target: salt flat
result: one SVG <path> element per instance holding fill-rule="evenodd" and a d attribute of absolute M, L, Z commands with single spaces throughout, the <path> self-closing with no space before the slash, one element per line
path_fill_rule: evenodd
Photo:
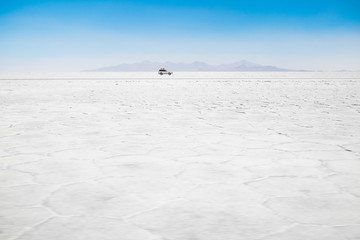
<path fill-rule="evenodd" d="M 170 77 L 147 73 L 0 73 L 0 240 L 238 240 L 354 240 L 360 237 L 360 73 L 176 73 Z"/>

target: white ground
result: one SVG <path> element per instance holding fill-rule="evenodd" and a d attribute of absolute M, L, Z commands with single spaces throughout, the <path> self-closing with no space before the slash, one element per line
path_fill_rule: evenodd
<path fill-rule="evenodd" d="M 173 76 L 160 77 L 153 73 L 2 74 L 0 78 L 0 174 L 0 240 L 234 240 L 360 240 L 360 73 L 177 73 Z"/>

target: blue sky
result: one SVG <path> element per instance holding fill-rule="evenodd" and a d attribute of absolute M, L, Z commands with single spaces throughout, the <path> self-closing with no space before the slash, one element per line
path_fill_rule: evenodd
<path fill-rule="evenodd" d="M 343 69 L 360 70 L 360 0 L 312 0 L 295 1 L 275 0 L 271 1 L 259 0 L 246 1 L 216 0 L 189 1 L 185 0 L 122 1 L 108 0 L 0 0 L 0 71 L 76 71 L 123 63 L 128 63 L 145 60 L 185 62 L 202 61 L 215 64 L 232 62 L 244 59 L 262 64 L 297 69 L 324 70 L 338 70 Z"/>

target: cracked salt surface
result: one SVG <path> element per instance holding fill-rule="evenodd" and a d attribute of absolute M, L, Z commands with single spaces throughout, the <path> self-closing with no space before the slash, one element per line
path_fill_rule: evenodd
<path fill-rule="evenodd" d="M 0 73 L 0 240 L 78 240 L 82 239 L 123 240 L 290 240 L 306 239 L 323 240 L 360 240 L 360 124 L 360 73 L 179 73 L 169 78 L 163 78 L 151 73 L 26 73 L 20 74 Z"/>

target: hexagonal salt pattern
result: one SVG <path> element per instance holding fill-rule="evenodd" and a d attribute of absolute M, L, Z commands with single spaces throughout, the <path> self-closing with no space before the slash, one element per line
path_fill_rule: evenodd
<path fill-rule="evenodd" d="M 116 219 L 96 217 L 54 217 L 35 227 L 29 231 L 19 236 L 17 239 L 22 240 L 36 239 L 41 240 L 53 239 L 56 240 L 68 239 L 79 240 L 83 239 L 96 240 L 100 239 L 109 240 L 116 240 L 120 239 L 127 240 L 135 240 L 139 239 L 150 240 L 159 240 L 162 239 L 146 231 L 136 227 L 120 219 Z"/>
<path fill-rule="evenodd" d="M 0 73 L 0 240 L 9 240 L 233 240 L 360 240 L 360 105 L 360 75 L 356 73 L 207 73 L 176 73 L 169 79 L 160 78 L 150 73 L 134 73 L 10 74 Z"/>

